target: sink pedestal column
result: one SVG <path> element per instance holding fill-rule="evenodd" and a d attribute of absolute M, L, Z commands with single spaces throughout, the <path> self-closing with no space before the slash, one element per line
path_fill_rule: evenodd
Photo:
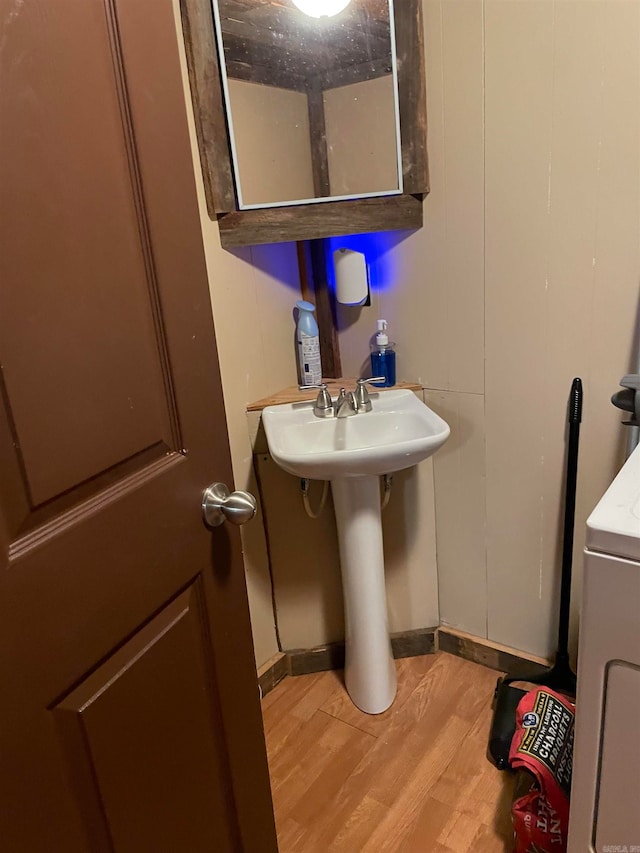
<path fill-rule="evenodd" d="M 344 598 L 346 637 L 345 681 L 348 693 L 358 708 L 370 714 L 382 713 L 391 705 L 396 693 L 396 675 L 388 629 L 381 520 L 379 476 L 357 476 L 333 479 L 331 483 L 337 524 Z"/>

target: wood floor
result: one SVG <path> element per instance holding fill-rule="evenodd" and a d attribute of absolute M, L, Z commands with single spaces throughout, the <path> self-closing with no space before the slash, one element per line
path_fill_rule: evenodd
<path fill-rule="evenodd" d="M 391 710 L 373 717 L 360 712 L 347 697 L 340 671 L 287 678 L 263 699 L 262 705 L 280 853 L 383 853 L 389 851 L 408 853 L 489 853 L 513 850 L 510 816 L 512 777 L 496 770 L 485 758 L 491 699 L 497 676 L 496 672 L 442 652 L 433 655 L 397 660 L 398 694 Z"/>

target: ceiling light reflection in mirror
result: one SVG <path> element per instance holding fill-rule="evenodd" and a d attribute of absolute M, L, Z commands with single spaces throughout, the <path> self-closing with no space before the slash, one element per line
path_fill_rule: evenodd
<path fill-rule="evenodd" d="M 304 13 L 312 17 L 319 18 L 325 16 L 330 17 L 338 14 L 345 9 L 352 0 L 292 0 L 293 4 Z"/>
<path fill-rule="evenodd" d="M 239 209 L 249 209 L 397 194 L 402 193 L 402 177 L 393 0 L 325 0 L 275 0 L 213 0 L 223 86 Z M 322 17 L 312 17 L 297 6 L 324 10 Z M 327 14 L 340 3 L 343 11 Z"/>

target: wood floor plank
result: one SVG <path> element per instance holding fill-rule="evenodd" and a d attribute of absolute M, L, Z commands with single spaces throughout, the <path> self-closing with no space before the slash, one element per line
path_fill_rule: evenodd
<path fill-rule="evenodd" d="M 364 756 L 360 763 L 347 778 L 334 800 L 326 802 L 326 812 L 332 816 L 328 824 L 315 834 L 319 850 L 325 850 L 332 844 L 341 826 L 347 822 L 353 812 L 362 807 L 362 800 L 368 795 L 389 808 L 400 798 L 404 798 L 404 788 L 411 775 L 411 769 L 418 766 L 435 741 L 436 759 L 428 759 L 428 765 L 439 773 L 443 770 L 439 759 L 450 760 L 451 751 L 457 749 L 458 741 L 453 739 L 448 750 L 443 751 L 437 741 L 457 705 L 478 710 L 476 697 L 466 702 L 462 697 L 473 688 L 473 681 L 458 676 L 468 672 L 469 663 L 446 655 L 439 660 L 436 673 L 428 672 L 405 705 L 398 708 L 394 704 L 386 730 Z M 467 720 L 462 720 L 457 736 L 458 740 L 470 725 Z M 438 777 L 423 774 L 431 783 Z"/>
<path fill-rule="evenodd" d="M 273 797 L 279 796 L 280 813 L 301 822 L 292 812 L 300 803 L 311 804 L 314 786 L 318 779 L 324 780 L 325 776 L 341 778 L 341 774 L 350 772 L 352 754 L 355 749 L 358 762 L 373 738 L 317 710 L 304 727 L 296 730 L 291 749 L 282 749 L 269 763 Z M 303 816 L 306 812 L 304 806 L 300 808 Z"/>
<path fill-rule="evenodd" d="M 286 850 L 289 853 L 296 853 L 303 850 L 302 845 L 305 832 L 304 828 L 299 826 L 295 821 L 290 818 L 280 819 L 277 823 L 277 829 L 278 843 L 280 851 Z"/>
<path fill-rule="evenodd" d="M 343 692 L 346 692 L 342 680 L 341 673 L 330 671 L 316 674 L 316 679 L 310 683 L 308 688 L 301 699 L 292 710 L 295 715 L 301 719 L 307 719 L 314 713 L 324 705 L 328 697 L 334 693 L 338 685 Z M 308 678 L 308 676 L 300 676 L 303 678 Z"/>
<path fill-rule="evenodd" d="M 447 823 L 441 832 L 438 841 L 442 846 L 451 851 L 472 850 L 474 841 L 477 836 L 481 825 L 478 820 L 466 814 L 452 810 Z"/>
<path fill-rule="evenodd" d="M 292 745 L 296 745 L 299 737 L 304 737 L 305 723 L 309 721 L 334 687 L 332 679 L 333 673 L 319 673 L 285 679 L 287 690 L 273 690 L 262 701 L 263 725 L 269 735 L 267 739 L 267 752 L 270 763 L 276 760 L 278 754 Z"/>
<path fill-rule="evenodd" d="M 404 797 L 404 787 L 418 767 L 424 767 L 424 756 L 435 748 L 435 754 L 438 759 L 438 746 L 447 727 L 455 723 L 455 733 L 462 739 L 477 717 L 483 703 L 487 703 L 487 692 L 482 683 L 468 677 L 468 662 L 442 656 L 422 680 L 401 711 L 390 722 L 387 730 L 372 749 L 371 762 L 375 767 L 373 786 L 370 790 L 372 796 L 391 807 L 400 796 Z M 447 748 L 447 757 L 456 746 L 454 741 Z"/>
<path fill-rule="evenodd" d="M 478 828 L 478 838 L 494 839 L 495 844 L 502 842 L 508 847 L 512 840 L 511 805 L 513 795 L 514 775 L 507 773 L 500 773 L 486 758 L 486 747 L 492 712 L 488 703 L 482 710 L 464 742 L 463 747 L 455 756 L 432 790 L 432 796 L 457 811 L 478 821 L 485 829 Z"/>
<path fill-rule="evenodd" d="M 391 708 L 382 714 L 372 715 L 364 713 L 354 705 L 345 689 L 342 674 L 335 674 L 335 680 L 334 689 L 322 707 L 325 712 L 377 737 L 386 733 L 388 729 L 390 720 L 397 716 L 430 668 L 434 663 L 436 659 L 435 655 L 425 655 L 418 658 L 404 658 L 395 661 L 398 686 L 397 695 Z"/>
<path fill-rule="evenodd" d="M 449 820 L 452 810 L 446 805 L 428 796 L 416 821 L 409 831 L 405 832 L 400 839 L 400 845 L 397 849 L 402 853 L 424 853 L 435 849 L 439 844 L 438 839 Z"/>
<path fill-rule="evenodd" d="M 301 719 L 308 719 L 325 700 L 334 688 L 335 674 L 330 672 L 321 672 L 305 675 L 285 678 L 280 684 L 286 685 L 286 689 L 278 689 L 280 685 L 268 693 L 262 701 L 262 712 L 265 719 L 265 727 L 268 728 L 271 720 L 276 719 L 284 713 L 291 713 Z"/>
<path fill-rule="evenodd" d="M 510 793 L 512 788 L 510 775 L 501 774 L 487 759 L 485 753 L 491 717 L 491 710 L 489 705 L 480 712 L 476 721 L 469 731 L 462 746 L 434 787 L 432 794 L 434 798 L 465 814 L 473 815 L 489 826 L 495 805 L 495 795 L 503 783 L 509 784 Z"/>
<path fill-rule="evenodd" d="M 324 737 L 313 752 L 315 760 L 322 768 L 315 780 L 308 788 L 305 796 L 300 799 L 290 814 L 301 826 L 319 826 L 331 821 L 332 811 L 326 808 L 335 801 L 345 782 L 370 748 L 372 740 L 371 736 L 329 716 L 330 722 L 327 733 L 332 737 Z M 330 750 L 336 759 L 327 761 L 321 752 Z M 335 833 L 341 826 L 336 826 Z"/>
<path fill-rule="evenodd" d="M 289 714 L 283 714 L 270 728 L 270 736 L 266 738 L 267 754 L 270 767 L 275 767 L 281 753 L 289 754 L 292 749 L 297 749 L 300 738 L 304 738 L 307 721 L 301 721 Z"/>
<path fill-rule="evenodd" d="M 360 802 L 347 818 L 345 823 L 333 837 L 331 841 L 322 849 L 332 853 L 342 853 L 342 851 L 358 851 L 362 850 L 374 826 L 382 821 L 388 811 L 386 807 L 371 797 L 365 795 Z M 317 843 L 326 845 L 326 838 L 319 834 Z"/>
<path fill-rule="evenodd" d="M 497 832 L 494 828 L 481 824 L 469 850 L 475 853 L 512 853 L 515 847 L 513 831 L 511 824 L 508 834 Z"/>
<path fill-rule="evenodd" d="M 384 821 L 378 825 L 363 850 L 367 853 L 383 853 L 394 850 L 394 837 L 401 836 L 411 833 L 423 810 L 424 803 L 436 781 L 444 771 L 460 745 L 469 728 L 469 722 L 453 715 L 444 722 L 441 729 L 422 754 L 419 760 L 413 767 L 402 785 L 395 795 L 394 801 Z"/>
<path fill-rule="evenodd" d="M 398 660 L 399 684 L 398 698 L 390 710 L 376 717 L 363 714 L 350 703 L 338 674 L 328 673 L 285 679 L 262 701 L 280 853 L 467 853 L 502 853 L 511 849 L 510 780 L 488 763 L 485 753 L 496 672 L 441 652 L 432 657 Z"/>

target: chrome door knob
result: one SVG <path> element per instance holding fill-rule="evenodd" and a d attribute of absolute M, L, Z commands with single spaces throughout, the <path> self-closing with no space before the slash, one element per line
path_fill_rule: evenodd
<path fill-rule="evenodd" d="M 246 491 L 235 491 L 230 493 L 228 487 L 222 483 L 214 483 L 204 490 L 202 498 L 202 507 L 204 522 L 208 527 L 216 527 L 222 524 L 225 519 L 236 525 L 241 525 L 252 519 L 256 515 L 257 505 L 255 497 Z"/>

